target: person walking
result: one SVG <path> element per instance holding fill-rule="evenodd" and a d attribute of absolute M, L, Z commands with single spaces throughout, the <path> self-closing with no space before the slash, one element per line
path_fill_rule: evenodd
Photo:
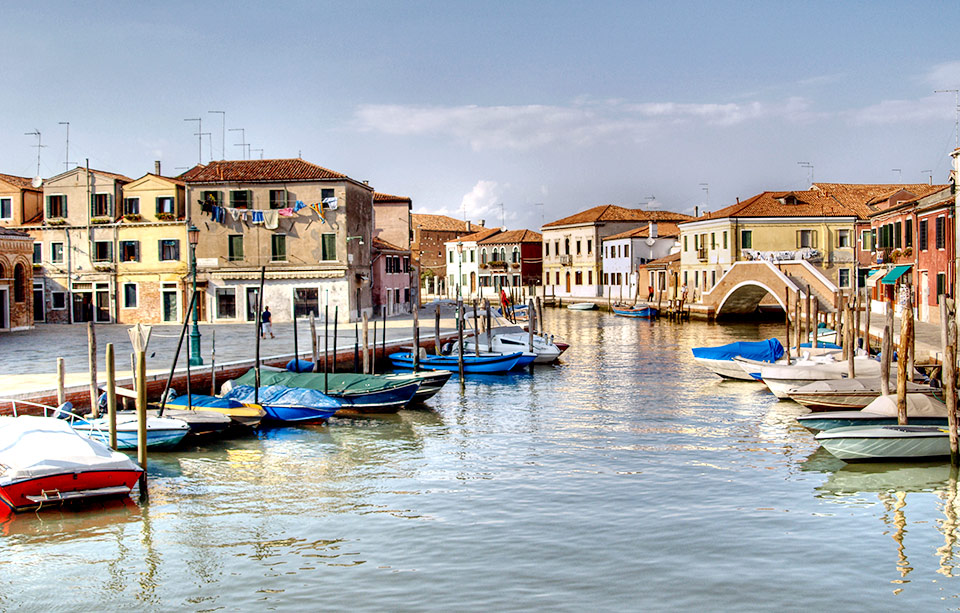
<path fill-rule="evenodd" d="M 275 338 L 275 337 L 272 331 L 271 318 L 271 313 L 268 306 L 266 306 L 263 313 L 261 315 L 261 338 L 266 338 L 266 336 L 269 332 L 270 338 Z"/>

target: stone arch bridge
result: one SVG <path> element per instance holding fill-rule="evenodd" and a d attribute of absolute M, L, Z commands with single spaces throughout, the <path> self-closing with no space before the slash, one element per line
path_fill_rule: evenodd
<path fill-rule="evenodd" d="M 763 261 L 747 261 L 737 262 L 721 277 L 713 288 L 702 295 L 702 305 L 716 317 L 728 315 L 742 315 L 756 312 L 762 304 L 771 306 L 775 303 L 785 309 L 784 299 L 788 291 L 792 298 L 799 289 L 803 305 L 809 288 L 811 299 L 818 301 L 820 312 L 835 312 L 835 294 L 839 289 L 824 274 L 808 262 L 801 260 L 791 260 L 774 263 Z M 789 307 L 794 308 L 792 299 Z"/>

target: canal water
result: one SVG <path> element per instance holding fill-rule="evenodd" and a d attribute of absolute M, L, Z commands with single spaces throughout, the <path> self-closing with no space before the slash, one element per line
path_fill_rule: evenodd
<path fill-rule="evenodd" d="M 691 361 L 690 347 L 764 338 L 782 332 L 775 325 L 646 322 L 565 310 L 547 310 L 548 326 L 572 345 L 559 365 L 538 367 L 535 374 L 469 377 L 462 393 L 454 380 L 429 403 L 433 410 L 413 410 L 377 420 L 336 420 L 327 426 L 275 429 L 254 437 L 150 456 L 150 505 L 127 500 L 77 513 L 52 510 L 0 522 L 0 610 L 91 610 L 612 611 L 955 610 L 958 606 L 957 481 L 945 464 L 847 465 L 818 450 L 812 436 L 794 422 L 803 409 L 791 402 L 779 402 L 759 384 L 723 382 Z"/>

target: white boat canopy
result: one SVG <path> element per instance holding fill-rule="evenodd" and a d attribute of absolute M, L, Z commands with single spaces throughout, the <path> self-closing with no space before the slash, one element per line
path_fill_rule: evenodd
<path fill-rule="evenodd" d="M 907 415 L 915 417 L 947 417 L 947 407 L 943 402 L 924 394 L 907 393 L 906 397 L 907 405 Z M 863 408 L 861 412 L 887 416 L 897 416 L 897 395 L 892 394 L 885 396 L 880 396 Z"/>

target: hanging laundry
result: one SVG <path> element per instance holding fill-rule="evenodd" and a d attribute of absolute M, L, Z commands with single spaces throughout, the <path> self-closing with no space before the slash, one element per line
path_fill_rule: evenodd
<path fill-rule="evenodd" d="M 294 210 L 291 206 L 286 208 L 282 208 L 277 211 L 279 216 L 286 217 L 294 217 Z"/>
<path fill-rule="evenodd" d="M 255 210 L 250 212 L 251 218 L 251 223 L 256 224 L 260 224 L 264 223 L 264 211 L 259 210 Z"/>
<path fill-rule="evenodd" d="M 211 203 L 204 201 L 200 201 L 201 204 L 201 208 L 202 212 L 211 213 L 213 209 L 213 205 Z"/>
<path fill-rule="evenodd" d="M 335 195 L 334 197 L 330 197 L 322 199 L 322 204 L 331 210 L 336 210 L 338 207 L 338 199 Z"/>
<path fill-rule="evenodd" d="M 227 210 L 234 221 L 240 221 L 244 216 L 244 211 L 241 209 L 231 208 L 227 208 Z"/>
<path fill-rule="evenodd" d="M 264 221 L 265 228 L 273 230 L 278 228 L 279 222 L 279 210 L 266 210 L 262 212 L 262 217 Z"/>
<path fill-rule="evenodd" d="M 307 205 L 304 204 L 303 201 L 297 200 L 295 204 L 294 211 L 297 212 L 306 207 Z"/>
<path fill-rule="evenodd" d="M 213 220 L 219 223 L 224 223 L 226 212 L 224 208 L 219 206 L 213 206 L 212 208 L 211 215 Z"/>

